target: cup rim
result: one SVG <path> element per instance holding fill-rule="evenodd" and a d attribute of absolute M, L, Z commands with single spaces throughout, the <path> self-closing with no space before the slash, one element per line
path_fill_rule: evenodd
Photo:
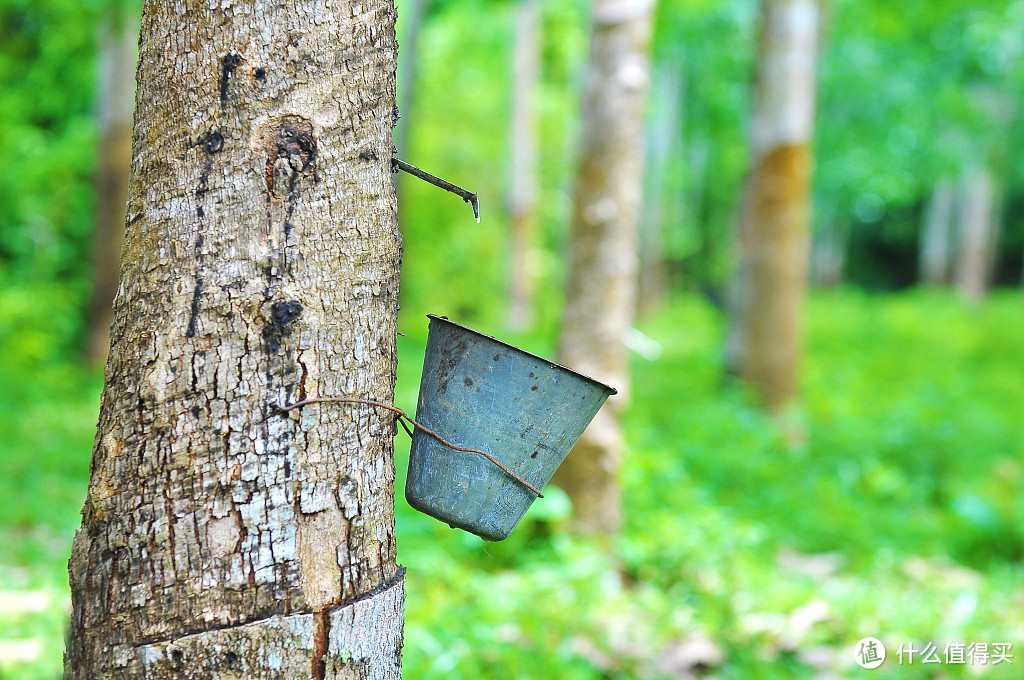
<path fill-rule="evenodd" d="M 454 322 L 447 317 L 433 314 L 426 314 L 429 319 L 443 322 L 489 340 L 507 348 L 545 363 L 551 366 L 568 372 L 573 375 L 582 378 L 603 388 L 609 392 L 609 396 L 619 394 L 617 389 L 598 380 L 556 362 L 520 348 L 494 337 L 475 330 L 464 325 Z"/>

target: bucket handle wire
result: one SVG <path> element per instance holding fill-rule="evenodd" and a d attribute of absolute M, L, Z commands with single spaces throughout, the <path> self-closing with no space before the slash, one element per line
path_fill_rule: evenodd
<path fill-rule="evenodd" d="M 323 397 L 302 400 L 286 406 L 279 407 L 280 411 L 287 412 L 313 403 L 348 403 L 369 405 L 395 412 L 397 420 L 411 437 L 412 432 L 407 425 L 406 421 L 451 449 L 458 451 L 478 454 L 482 456 L 533 493 L 539 498 L 544 497 L 540 490 L 531 484 L 483 450 L 458 446 L 449 442 L 433 431 L 410 417 L 402 410 L 394 406 L 376 401 L 352 398 L 336 397 Z"/>

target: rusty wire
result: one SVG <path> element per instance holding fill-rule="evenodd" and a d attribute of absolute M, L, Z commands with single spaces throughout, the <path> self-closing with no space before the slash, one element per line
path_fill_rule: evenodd
<path fill-rule="evenodd" d="M 287 406 L 280 407 L 281 411 L 286 412 L 309 404 L 329 402 L 334 403 L 350 403 L 370 405 L 388 410 L 397 414 L 397 420 L 412 438 L 412 433 L 406 424 L 407 421 L 449 448 L 458 451 L 479 454 L 492 463 L 523 486 L 530 490 L 540 498 L 544 497 L 541 491 L 487 453 L 479 449 L 458 446 L 449 442 L 433 431 L 408 416 L 403 410 L 391 405 L 376 401 L 352 398 L 334 397 L 322 397 L 302 400 Z"/>

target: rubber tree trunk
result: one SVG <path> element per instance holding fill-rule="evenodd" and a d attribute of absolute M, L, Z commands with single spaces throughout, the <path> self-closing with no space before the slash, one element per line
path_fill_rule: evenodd
<path fill-rule="evenodd" d="M 595 0 L 592 6 L 591 42 L 581 114 L 582 133 L 575 189 L 566 289 L 567 295 L 559 353 L 562 363 L 620 389 L 620 396 L 604 406 L 559 470 L 554 482 L 568 493 L 575 506 L 576 527 L 587 532 L 613 532 L 620 523 L 619 490 L 616 479 L 622 447 L 618 417 L 628 385 L 626 356 L 623 341 L 634 314 L 636 296 L 637 234 L 642 186 L 644 107 L 649 84 L 649 46 L 652 3 L 647 0 Z"/>
<path fill-rule="evenodd" d="M 98 164 L 95 177 L 96 202 L 92 260 L 92 295 L 87 323 L 86 359 L 98 365 L 105 360 L 109 349 L 110 329 L 113 318 L 112 302 L 118 286 L 118 270 L 124 230 L 131 156 L 132 118 L 134 106 L 134 76 L 137 59 L 136 46 L 139 33 L 139 18 L 124 11 L 111 10 L 101 29 L 99 36 L 97 118 L 99 134 Z"/>
<path fill-rule="evenodd" d="M 817 51 L 819 35 L 819 7 L 816 0 L 763 0 L 763 23 L 751 126 L 751 165 L 744 191 L 736 245 L 737 264 L 732 289 L 732 316 L 727 348 L 729 368 L 754 387 L 764 406 L 774 413 L 796 396 L 801 340 L 801 317 L 807 282 L 809 197 Z"/>
<path fill-rule="evenodd" d="M 396 565 L 393 510 L 393 417 L 377 409 L 310 406 L 284 414 L 277 407 L 311 396 L 344 395 L 391 402 L 394 390 L 396 315 L 401 247 L 390 168 L 395 100 L 395 12 L 391 0 L 308 0 L 189 4 L 147 0 L 143 13 L 127 227 L 108 363 L 82 526 L 75 536 L 70 563 L 73 611 L 65 667 L 68 678 L 398 678 L 404 577 Z"/>
<path fill-rule="evenodd" d="M 954 239 L 954 225 L 953 218 L 956 205 L 956 194 L 954 184 L 948 180 L 939 180 L 936 184 L 925 208 L 920 247 L 919 269 L 922 282 L 934 286 L 942 286 L 949 282 Z"/>
<path fill-rule="evenodd" d="M 639 267 L 637 305 L 639 314 L 646 314 L 660 303 L 666 292 L 666 274 L 662 239 L 665 221 L 677 225 L 682 219 L 682 207 L 677 199 L 678 187 L 670 187 L 669 177 L 672 160 L 683 153 L 680 135 L 682 124 L 683 71 L 680 65 L 681 55 L 655 66 L 653 76 L 657 97 L 652 99 L 645 139 L 646 155 L 645 190 L 639 232 Z"/>
<path fill-rule="evenodd" d="M 531 255 L 536 228 L 537 164 L 537 150 L 534 109 L 534 94 L 539 74 L 539 51 L 538 40 L 539 0 L 521 0 L 517 3 L 513 52 L 512 104 L 510 126 L 510 154 L 509 203 L 510 225 L 509 274 L 509 301 L 508 322 L 511 329 L 519 330 L 527 326 L 533 318 L 534 266 Z"/>
<path fill-rule="evenodd" d="M 960 235 L 955 277 L 956 288 L 965 299 L 972 303 L 980 303 L 984 298 L 989 284 L 995 229 L 995 187 L 990 171 L 977 167 L 964 177 L 958 218 Z"/>

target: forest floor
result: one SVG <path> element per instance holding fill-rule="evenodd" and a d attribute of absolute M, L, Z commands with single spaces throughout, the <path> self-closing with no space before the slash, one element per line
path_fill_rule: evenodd
<path fill-rule="evenodd" d="M 761 414 L 742 390 L 723 381 L 720 370 L 721 313 L 694 296 L 679 299 L 637 325 L 663 350 L 658 360 L 634 359 L 634 396 L 625 418 L 628 449 L 623 474 L 625 526 L 608 544 L 574 538 L 566 532 L 571 505 L 557 490 L 537 502 L 510 538 L 496 545 L 450 528 L 410 509 L 401 494 L 409 447 L 403 433 L 396 442 L 398 560 L 408 568 L 404 676 L 418 680 L 462 678 L 592 680 L 613 678 L 826 679 L 863 677 L 854 657 L 857 641 L 870 635 L 884 642 L 889 656 L 872 678 L 1018 678 L 1024 655 L 1024 330 L 1020 292 L 999 293 L 975 310 L 946 293 L 918 291 L 878 296 L 843 290 L 815 293 L 810 301 L 802 405 L 777 424 Z M 62 309 L 41 291 L 0 288 L 0 377 L 0 579 L 0 678 L 53 680 L 59 676 L 68 603 L 66 561 L 85 491 L 102 377 L 62 359 L 49 334 Z M 423 337 L 400 338 L 398 406 L 415 405 Z M 898 657 L 899 646 L 936 650 L 940 663 L 923 663 L 930 654 Z M 1000 643 L 1009 643 L 1012 663 L 996 663 Z M 550 347 L 539 339 L 526 347 L 545 355 Z M 966 663 L 945 663 L 962 649 Z"/>

